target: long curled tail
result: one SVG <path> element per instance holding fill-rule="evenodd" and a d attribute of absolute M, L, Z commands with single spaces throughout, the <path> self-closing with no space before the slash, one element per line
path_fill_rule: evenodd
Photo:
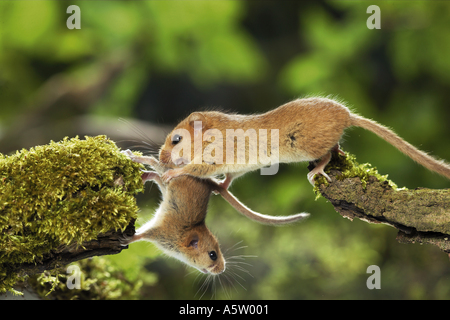
<path fill-rule="evenodd" d="M 450 179 L 450 165 L 442 160 L 438 160 L 408 143 L 401 138 L 391 130 L 384 126 L 374 121 L 355 114 L 350 114 L 351 125 L 361 127 L 374 133 L 391 144 L 403 153 L 418 163 L 432 171 L 433 171 Z"/>
<path fill-rule="evenodd" d="M 308 213 L 301 213 L 288 216 L 274 216 L 266 215 L 253 211 L 247 207 L 242 203 L 232 194 L 226 189 L 218 186 L 215 191 L 219 192 L 224 199 L 228 202 L 239 212 L 245 216 L 253 220 L 263 224 L 275 225 L 279 225 L 291 223 L 310 217 Z"/>

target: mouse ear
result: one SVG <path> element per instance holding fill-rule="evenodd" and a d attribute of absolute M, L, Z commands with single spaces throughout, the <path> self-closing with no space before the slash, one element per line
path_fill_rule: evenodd
<path fill-rule="evenodd" d="M 191 127 L 194 128 L 195 122 L 201 122 L 201 129 L 203 129 L 206 127 L 206 123 L 207 119 L 206 118 L 202 113 L 198 112 L 193 112 L 195 113 L 191 113 L 188 118 L 188 122 Z M 197 124 L 198 126 L 198 123 Z"/>
<path fill-rule="evenodd" d="M 194 248 L 198 249 L 198 239 L 193 239 L 195 240 L 192 240 L 189 244 L 190 247 L 194 247 Z"/>
<path fill-rule="evenodd" d="M 193 233 L 189 235 L 187 239 L 187 247 L 194 247 L 192 248 L 198 249 L 198 244 L 199 238 L 197 234 L 195 233 Z"/>

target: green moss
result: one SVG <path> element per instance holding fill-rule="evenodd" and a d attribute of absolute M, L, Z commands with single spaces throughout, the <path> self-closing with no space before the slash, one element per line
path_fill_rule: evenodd
<path fill-rule="evenodd" d="M 61 245 L 67 245 L 74 242 L 79 243 L 95 239 L 98 234 L 112 230 L 123 230 L 137 214 L 138 209 L 134 195 L 143 190 L 140 170 L 141 165 L 134 163 L 126 156 L 122 154 L 116 144 L 104 136 L 88 137 L 84 140 L 66 138 L 62 141 L 17 152 L 10 156 L 0 155 L 0 293 L 11 289 L 13 284 L 21 278 L 14 271 L 14 264 L 35 263 L 45 254 Z"/>
<path fill-rule="evenodd" d="M 333 155 L 332 159 L 326 167 L 324 171 L 328 173 L 332 170 L 337 170 L 341 172 L 341 174 L 337 176 L 336 180 L 343 180 L 349 178 L 359 177 L 362 183 L 363 188 L 365 189 L 370 176 L 374 176 L 381 182 L 388 181 L 389 185 L 394 189 L 399 189 L 395 183 L 388 179 L 388 175 L 382 175 L 378 173 L 376 167 L 372 167 L 370 163 L 359 164 L 356 160 L 356 156 L 345 152 L 345 156 L 335 153 Z M 319 187 L 322 184 L 328 185 L 328 182 L 324 176 L 316 176 L 314 191 L 318 199 L 321 195 Z"/>
<path fill-rule="evenodd" d="M 98 300 L 121 299 L 137 299 L 140 287 L 142 286 L 142 281 L 130 281 L 126 279 L 123 273 L 111 265 L 108 260 L 102 257 L 95 257 L 92 259 L 87 259 L 70 264 L 78 267 L 80 271 L 80 289 L 69 289 L 67 285 L 67 280 L 74 273 L 66 274 L 66 268 L 60 269 L 30 277 L 28 282 L 38 295 L 45 299 L 66 300 Z"/>

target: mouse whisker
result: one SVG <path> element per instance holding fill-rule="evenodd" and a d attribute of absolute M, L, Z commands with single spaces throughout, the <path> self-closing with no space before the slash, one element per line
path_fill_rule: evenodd
<path fill-rule="evenodd" d="M 147 152 L 147 154 L 156 155 L 158 154 L 158 150 L 149 144 L 148 144 L 144 141 L 135 140 L 131 139 L 126 139 L 128 140 L 121 140 L 116 142 L 119 143 L 123 143 L 128 142 L 139 143 L 127 147 L 129 149 L 135 149 L 137 148 Z M 138 144 L 140 143 L 144 143 L 142 144 Z"/>
<path fill-rule="evenodd" d="M 224 255 L 225 254 L 232 249 L 234 250 L 231 251 L 237 250 L 238 249 L 234 249 L 233 248 L 238 245 L 242 243 L 244 241 L 242 240 L 240 241 L 237 242 L 237 243 L 230 247 L 226 250 L 224 251 Z"/>
<path fill-rule="evenodd" d="M 253 265 L 247 262 L 241 261 L 232 261 L 228 263 L 231 265 L 236 266 L 240 266 L 244 265 L 246 266 L 253 267 Z"/>
<path fill-rule="evenodd" d="M 234 256 L 226 257 L 227 261 L 239 260 L 242 261 L 246 259 L 247 258 L 255 258 L 258 256 L 252 255 L 238 255 Z"/>
<path fill-rule="evenodd" d="M 231 297 L 228 291 L 221 280 L 221 276 L 220 274 L 217 278 L 220 284 L 223 291 L 224 292 L 227 299 L 231 299 Z M 224 276 L 226 280 L 226 276 L 224 274 Z"/>
<path fill-rule="evenodd" d="M 220 289 L 226 299 L 232 299 L 233 291 L 238 293 L 240 288 L 247 290 L 246 286 L 243 284 L 247 281 L 245 277 L 247 276 L 254 277 L 244 266 L 252 266 L 251 264 L 241 261 L 248 257 L 257 257 L 252 255 L 239 255 L 235 256 L 227 257 L 227 267 L 224 273 L 215 275 L 216 274 L 208 274 L 198 273 L 194 280 L 193 285 L 194 287 L 200 280 L 202 282 L 194 296 L 200 300 L 203 299 L 208 292 L 211 294 L 210 299 L 218 299 L 218 289 Z M 196 272 L 198 270 L 193 270 L 186 275 L 190 275 Z"/>
<path fill-rule="evenodd" d="M 214 277 L 210 274 L 208 274 L 205 280 L 196 293 L 195 296 L 197 295 L 199 291 L 203 290 L 203 292 L 199 298 L 200 301 L 202 298 L 208 290 L 209 287 L 213 278 Z"/>
<path fill-rule="evenodd" d="M 236 248 L 230 251 L 233 251 L 231 252 L 243 249 L 248 248 L 248 246 L 242 246 L 237 248 Z"/>
<path fill-rule="evenodd" d="M 123 123 L 127 125 L 134 133 L 134 134 L 140 138 L 140 141 L 136 140 L 133 141 L 136 142 L 140 142 L 144 144 L 146 149 L 154 153 L 158 152 L 160 146 L 151 139 L 148 135 L 144 133 L 144 131 L 133 124 L 129 121 L 125 119 L 121 118 L 117 119 Z M 134 140 L 130 140 L 128 141 L 132 141 Z"/>
<path fill-rule="evenodd" d="M 231 279 L 231 281 L 229 278 L 229 282 L 234 289 L 237 294 L 239 291 L 239 290 L 235 284 L 233 283 L 236 282 L 237 282 L 234 276 L 233 275 L 229 275 Z"/>
<path fill-rule="evenodd" d="M 229 262 L 228 264 L 231 266 L 238 268 L 240 268 L 244 270 L 247 270 L 243 268 L 242 265 L 247 265 L 245 266 L 253 267 L 253 265 L 248 263 L 242 262 Z"/>
<path fill-rule="evenodd" d="M 185 277 L 187 277 L 196 272 L 198 271 L 194 269 L 194 270 L 191 271 L 186 274 L 185 273 Z M 198 273 L 198 274 L 195 279 L 194 281 L 198 280 L 197 279 L 201 274 L 202 273 Z M 188 268 L 187 264 L 185 267 Z"/>
<path fill-rule="evenodd" d="M 246 269 L 238 265 L 234 265 L 233 267 L 238 270 L 243 272 L 249 275 L 250 277 L 254 278 L 254 276 Z"/>
<path fill-rule="evenodd" d="M 230 274 L 232 274 L 239 278 L 243 281 L 246 282 L 245 278 L 244 278 L 235 272 L 231 270 L 230 269 Z"/>
<path fill-rule="evenodd" d="M 218 280 L 222 288 L 223 289 L 224 289 L 221 280 L 220 282 L 220 277 L 215 277 L 214 275 L 212 285 L 213 293 L 210 300 L 215 299 L 217 299 L 217 290 L 216 279 Z"/>
<path fill-rule="evenodd" d="M 207 280 L 207 277 L 206 277 L 203 282 L 202 284 L 196 292 L 194 296 L 194 297 L 197 296 L 197 295 L 204 287 Z M 201 300 L 201 296 L 202 297 L 204 293 L 200 296 L 199 300 L 200 298 Z M 197 275 L 196 280 L 198 277 Z"/>
<path fill-rule="evenodd" d="M 138 145 L 136 146 L 148 148 L 150 150 L 156 150 L 153 145 L 152 145 L 145 141 L 135 140 L 130 140 L 132 139 L 128 140 L 126 140 L 131 142 L 131 141 L 135 142 L 142 143 L 142 145 Z"/>
<path fill-rule="evenodd" d="M 230 274 L 226 275 L 224 275 L 224 276 L 228 283 L 230 287 L 234 288 L 234 290 L 237 294 L 239 292 L 238 288 L 235 286 L 234 281 L 237 281 L 234 278 L 234 276 Z M 229 296 L 231 299 L 231 290 L 230 288 Z"/>
<path fill-rule="evenodd" d="M 248 290 L 245 287 L 237 278 L 238 277 L 245 281 L 246 280 L 237 274 L 237 273 L 230 270 L 228 274 L 232 277 L 235 282 L 246 291 Z M 236 292 L 238 292 L 237 287 L 232 282 L 233 287 L 235 288 Z"/>

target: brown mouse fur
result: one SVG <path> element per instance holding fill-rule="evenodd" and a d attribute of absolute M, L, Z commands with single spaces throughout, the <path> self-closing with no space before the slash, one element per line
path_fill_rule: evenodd
<path fill-rule="evenodd" d="M 165 253 L 205 273 L 220 274 L 225 270 L 225 261 L 216 238 L 207 227 L 205 223 L 207 208 L 212 188 L 197 178 L 187 176 L 173 181 L 167 186 L 161 182 L 159 175 L 155 172 L 144 172 L 142 176 L 144 182 L 154 179 L 158 184 L 163 194 L 163 199 L 153 218 L 138 229 L 133 237 L 122 241 L 123 245 L 142 240 L 153 242 Z"/>
<path fill-rule="evenodd" d="M 224 271 L 226 263 L 222 254 L 217 240 L 205 224 L 208 202 L 213 191 L 219 193 L 234 207 L 241 213 L 251 219 L 261 223 L 277 225 L 295 222 L 307 218 L 310 214 L 304 213 L 288 216 L 268 216 L 253 211 L 243 205 L 227 190 L 221 187 L 214 181 L 210 179 L 201 179 L 190 176 L 184 176 L 165 184 L 159 176 L 168 169 L 153 157 L 134 155 L 130 150 L 122 151 L 134 161 L 150 165 L 158 172 L 144 171 L 142 175 L 143 182 L 154 180 L 158 185 L 162 193 L 163 199 L 153 218 L 137 230 L 135 236 L 121 241 L 125 245 L 136 241 L 145 240 L 153 242 L 168 255 L 176 258 L 206 273 L 218 274 Z"/>
<path fill-rule="evenodd" d="M 167 171 L 162 177 L 164 181 L 168 181 L 181 175 L 190 175 L 204 178 L 225 173 L 227 178 L 221 185 L 227 188 L 234 177 L 265 166 L 258 160 L 258 164 L 226 164 L 225 151 L 223 151 L 223 163 L 194 163 L 194 143 L 182 138 L 177 140 L 178 148 L 191 143 L 191 162 L 186 161 L 186 155 L 174 153 L 175 161 L 172 160 L 172 151 L 175 146 L 173 139 L 179 128 L 189 131 L 192 141 L 196 136 L 201 138 L 202 133 L 209 129 L 216 129 L 220 131 L 224 141 L 220 145 L 226 151 L 226 129 L 256 130 L 261 129 L 279 129 L 279 162 L 283 163 L 320 160 L 316 167 L 308 175 L 309 180 L 313 185 L 315 174 L 321 174 L 330 180 L 323 170 L 331 158 L 331 151 L 343 152 L 339 149 L 339 142 L 346 128 L 353 126 L 358 126 L 373 132 L 397 148 L 402 152 L 423 166 L 450 179 L 450 165 L 442 161 L 437 160 L 403 140 L 392 131 L 374 121 L 352 113 L 347 107 L 333 100 L 326 98 L 308 98 L 294 100 L 264 114 L 252 115 L 245 115 L 227 114 L 219 112 L 195 112 L 179 123 L 169 135 L 160 150 L 160 161 L 168 165 L 175 165 L 179 168 Z M 194 121 L 202 121 L 202 130 L 194 130 Z M 202 152 L 212 142 L 206 137 L 202 144 Z M 246 142 L 246 160 L 248 163 L 250 150 Z M 271 146 L 270 139 L 268 138 L 268 151 Z M 234 150 L 235 156 L 238 151 Z"/>

